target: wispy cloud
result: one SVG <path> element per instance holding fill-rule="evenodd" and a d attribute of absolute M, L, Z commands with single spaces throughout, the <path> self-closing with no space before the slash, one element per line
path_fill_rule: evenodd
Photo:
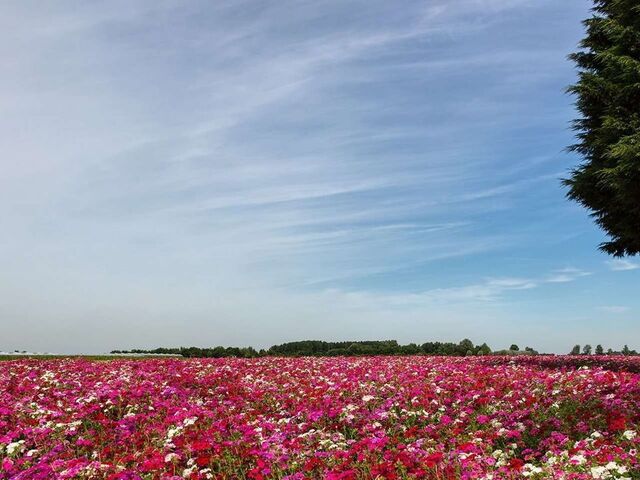
<path fill-rule="evenodd" d="M 461 287 L 443 288 L 431 290 L 424 293 L 425 298 L 431 300 L 440 302 L 473 301 L 490 301 L 499 299 L 507 292 L 523 290 L 528 290 L 537 287 L 536 282 L 530 279 L 514 278 L 492 278 L 480 283 Z"/>
<path fill-rule="evenodd" d="M 436 288 L 414 293 L 392 293 L 376 291 L 347 291 L 336 289 L 327 289 L 324 294 L 332 303 L 340 305 L 350 310 L 357 309 L 372 309 L 387 312 L 408 312 L 431 311 L 449 308 L 455 310 L 462 306 L 472 304 L 489 304 L 502 299 L 509 292 L 533 289 L 537 285 L 532 281 L 527 279 L 511 278 L 491 278 L 478 283 L 456 287 Z"/>
<path fill-rule="evenodd" d="M 260 338 L 294 330 L 300 318 L 314 318 L 319 333 L 369 332 L 368 317 L 378 318 L 380 332 L 390 332 L 398 308 L 403 308 L 408 332 L 417 329 L 426 312 L 441 312 L 443 333 L 456 318 L 475 318 L 477 304 L 492 304 L 548 283 L 567 283 L 588 275 L 577 268 L 538 274 L 570 260 L 545 253 L 544 247 L 577 230 L 562 210 L 565 200 L 556 180 L 565 165 L 558 153 L 569 140 L 565 127 L 570 115 L 569 102 L 561 93 L 574 74 L 564 57 L 580 35 L 584 6 L 550 0 L 408 1 L 400 8 L 385 1 L 261 2 L 113 2 L 108 5 L 61 2 L 44 5 L 29 1 L 0 4 L 1 101 L 0 217 L 4 234 L 0 239 L 2 318 L 32 318 L 76 332 L 88 314 L 97 310 L 157 327 L 159 342 L 189 329 L 170 324 L 182 311 L 216 324 L 211 342 L 236 341 L 235 320 L 266 316 L 259 334 L 248 319 L 243 332 Z M 539 260 L 514 275 L 511 259 L 531 254 Z M 532 17 L 554 33 L 542 36 Z M 106 343 L 123 335 L 115 327 Z M 69 292 L 83 290 L 86 303 Z M 468 311 L 447 314 L 459 304 Z"/>
<path fill-rule="evenodd" d="M 395 76 L 384 69 L 414 57 L 413 43 L 448 38 L 454 24 L 482 31 L 493 21 L 490 16 L 471 22 L 469 12 L 483 9 L 471 1 L 455 7 L 444 2 L 426 10 L 417 2 L 404 12 L 395 12 L 380 29 L 350 14 L 342 19 L 350 28 L 321 28 L 303 35 L 283 18 L 279 7 L 268 8 L 259 21 L 235 22 L 244 7 L 227 6 L 214 12 L 182 11 L 174 5 L 126 10 L 120 15 L 85 10 L 70 17 L 60 9 L 53 13 L 47 41 L 62 46 L 79 34 L 86 37 L 87 49 L 81 48 L 68 59 L 74 93 L 85 91 L 106 119 L 119 107 L 137 105 L 126 128 L 140 136 L 135 145 L 111 138 L 122 123 L 114 119 L 107 138 L 95 127 L 89 133 L 101 142 L 91 149 L 101 151 L 103 144 L 121 145 L 123 150 L 77 162 L 78 151 L 60 158 L 65 164 L 76 163 L 65 181 L 65 194 L 56 207 L 75 213 L 64 217 L 75 231 L 91 218 L 106 217 L 117 223 L 122 235 L 133 237 L 143 227 L 158 234 L 154 242 L 181 246 L 195 234 L 210 246 L 199 253 L 206 259 L 212 249 L 225 249 L 272 282 L 293 283 L 293 269 L 308 277 L 343 277 L 343 270 L 364 272 L 390 270 L 406 263 L 492 250 L 512 241 L 512 233 L 487 232 L 480 226 L 483 216 L 508 208 L 512 198 L 529 186 L 529 182 L 498 176 L 490 180 L 484 175 L 492 160 L 476 157 L 475 147 L 441 147 L 474 121 L 454 106 L 421 95 L 422 80 L 410 76 L 407 90 L 394 89 Z M 324 10 L 306 7 L 289 13 L 302 22 L 318 22 L 343 10 L 330 2 Z M 184 19 L 194 13 L 207 14 L 207 27 L 186 30 L 178 23 L 159 29 L 164 14 Z M 93 72 L 84 61 L 91 48 L 112 61 Z M 459 227 L 445 229 L 393 228 L 409 224 L 451 224 Z M 181 58 L 182 47 L 195 57 L 183 61 L 186 74 L 173 68 L 172 58 Z M 169 48 L 157 59 L 145 56 L 156 40 Z M 105 42 L 101 33 L 112 28 L 122 29 L 117 44 Z M 423 103 L 422 126 L 406 116 L 417 103 Z M 468 52 L 468 64 L 483 65 L 485 52 Z M 456 123 L 448 125 L 427 113 L 434 108 Z M 42 75 L 53 74 L 57 66 L 45 62 L 38 65 Z M 504 53 L 500 68 L 508 69 L 518 58 Z M 463 65 L 453 63 L 439 70 L 445 78 Z M 371 16 L 388 11 L 382 3 L 371 5 Z M 451 57 L 444 51 L 433 50 L 434 61 Z M 496 9 L 514 9 L 515 5 L 490 4 Z M 435 79 L 430 85 L 442 90 L 444 81 Z M 105 92 L 94 88 L 97 83 L 112 86 Z M 362 87 L 372 91 L 364 98 L 357 93 Z M 37 23 L 42 19 L 32 11 L 30 20 Z M 217 34 L 205 40 L 208 30 Z M 13 86 L 24 94 L 25 86 Z"/>
<path fill-rule="evenodd" d="M 591 275 L 591 272 L 584 271 L 573 267 L 568 267 L 553 271 L 550 275 L 545 278 L 545 282 L 550 283 L 564 283 L 571 282 L 579 278 Z"/>
<path fill-rule="evenodd" d="M 630 311 L 630 307 L 616 305 L 612 305 L 610 306 L 603 306 L 599 307 L 600 310 L 607 313 L 618 314 L 626 313 L 626 312 Z"/>
<path fill-rule="evenodd" d="M 626 259 L 613 259 L 615 260 L 608 261 L 607 264 L 612 271 L 628 271 L 633 270 L 640 269 L 640 264 Z"/>
<path fill-rule="evenodd" d="M 522 278 L 512 277 L 488 278 L 480 282 L 467 285 L 431 289 L 416 293 L 398 294 L 386 294 L 382 292 L 368 292 L 360 291 L 345 293 L 346 297 L 353 300 L 358 299 L 364 304 L 373 304 L 384 305 L 386 309 L 391 306 L 400 307 L 406 307 L 420 305 L 424 306 L 441 304 L 450 305 L 481 302 L 486 303 L 504 300 L 506 296 L 510 293 L 535 289 L 546 283 L 566 283 L 591 274 L 572 267 L 569 267 L 554 271 L 551 275 L 541 278 Z"/>

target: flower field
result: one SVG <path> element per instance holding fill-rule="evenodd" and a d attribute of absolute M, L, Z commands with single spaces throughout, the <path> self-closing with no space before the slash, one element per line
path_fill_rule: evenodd
<path fill-rule="evenodd" d="M 639 479 L 640 473 L 640 378 L 638 361 L 621 358 L 617 369 L 613 358 L 591 358 L 589 367 L 575 365 L 574 357 L 515 359 L 488 357 L 365 357 L 357 358 L 283 358 L 190 360 L 172 359 L 91 361 L 79 359 L 47 360 L 17 360 L 0 362 L 0 479 L 106 478 L 111 479 L 414 479 Z"/>

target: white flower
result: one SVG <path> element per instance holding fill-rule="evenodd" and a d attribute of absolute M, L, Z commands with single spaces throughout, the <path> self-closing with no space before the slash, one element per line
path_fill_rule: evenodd
<path fill-rule="evenodd" d="M 524 469 L 527 470 L 528 470 L 529 475 L 533 474 L 542 473 L 543 469 L 534 465 L 528 463 L 524 465 Z"/>
<path fill-rule="evenodd" d="M 375 397 L 371 395 L 365 395 L 362 397 L 362 401 L 366 403 L 371 401 L 375 399 Z"/>
<path fill-rule="evenodd" d="M 185 418 L 183 421 L 183 425 L 185 426 L 189 426 L 195 424 L 197 417 L 188 417 L 190 418 Z"/>
<path fill-rule="evenodd" d="M 6 451 L 8 455 L 13 455 L 13 454 L 21 451 L 24 447 L 24 440 L 19 440 L 21 441 L 9 443 L 6 447 Z"/>
<path fill-rule="evenodd" d="M 197 466 L 192 466 L 192 467 L 184 469 L 182 474 L 183 478 L 189 478 L 193 472 L 197 469 Z"/>
<path fill-rule="evenodd" d="M 178 454 L 174 453 L 169 453 L 164 457 L 164 461 L 168 463 L 178 459 L 179 458 Z"/>
<path fill-rule="evenodd" d="M 632 430 L 628 430 L 622 433 L 623 437 L 628 440 L 633 440 L 637 435 L 638 434 L 634 431 Z"/>
<path fill-rule="evenodd" d="M 555 465 L 557 462 L 558 464 L 558 458 L 554 456 L 550 456 L 547 460 L 546 463 L 549 465 Z"/>
<path fill-rule="evenodd" d="M 597 479 L 608 478 L 610 475 L 607 470 L 606 467 L 602 466 L 598 466 L 596 467 L 592 467 L 591 470 L 591 474 L 593 478 Z"/>

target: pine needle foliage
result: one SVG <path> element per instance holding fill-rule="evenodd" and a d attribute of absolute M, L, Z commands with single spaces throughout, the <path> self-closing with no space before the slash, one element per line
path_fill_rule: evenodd
<path fill-rule="evenodd" d="M 594 0 L 593 16 L 585 21 L 586 35 L 580 45 L 580 50 L 569 57 L 578 66 L 578 81 L 567 90 L 576 96 L 576 106 L 581 116 L 573 122 L 578 142 L 569 148 L 580 154 L 584 160 L 563 183 L 569 188 L 567 196 L 588 209 L 597 224 L 607 233 L 608 240 L 600 245 L 601 250 L 616 257 L 640 254 L 640 0 Z"/>

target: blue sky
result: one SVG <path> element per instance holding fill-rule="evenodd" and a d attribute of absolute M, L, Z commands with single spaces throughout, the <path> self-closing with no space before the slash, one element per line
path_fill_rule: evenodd
<path fill-rule="evenodd" d="M 247 2 L 4 2 L 0 7 L 0 103 L 1 107 L 0 236 L 0 350 L 24 349 L 63 352 L 97 352 L 118 348 L 191 345 L 264 345 L 296 339 L 397 339 L 402 342 L 470 338 L 499 349 L 514 343 L 562 353 L 578 342 L 640 348 L 640 259 L 614 261 L 596 250 L 604 237 L 581 208 L 566 201 L 559 181 L 579 159 L 564 150 L 573 141 L 568 122 L 576 115 L 564 90 L 576 73 L 566 58 L 582 36 L 580 21 L 590 13 L 588 0 L 333 1 Z"/>

